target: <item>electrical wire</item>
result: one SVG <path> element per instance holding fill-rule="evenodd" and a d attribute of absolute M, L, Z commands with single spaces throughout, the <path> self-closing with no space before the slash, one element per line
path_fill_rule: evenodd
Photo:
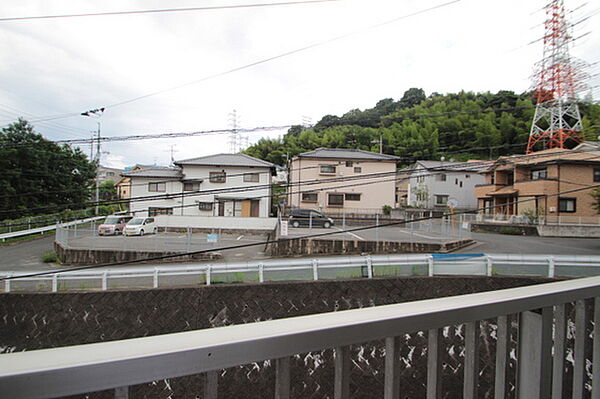
<path fill-rule="evenodd" d="M 162 260 L 185 256 L 197 255 L 210 252 L 221 251 L 273 244 L 295 240 L 311 239 L 343 233 L 350 233 L 387 227 L 398 226 L 418 222 L 446 218 L 444 217 L 466 214 L 493 209 L 504 206 L 504 204 L 500 205 L 488 206 L 464 212 L 444 213 L 437 216 L 431 216 L 404 221 L 384 223 L 374 225 L 358 227 L 350 229 L 332 231 L 295 237 L 285 238 L 227 246 L 194 251 L 190 251 L 182 253 L 164 255 L 134 260 L 108 263 L 103 264 L 77 267 L 67 269 L 46 271 L 14 276 L 0 277 L 0 281 L 13 280 L 50 275 L 67 273 L 77 271 L 94 269 L 106 267 L 119 266 Z M 547 198 L 582 191 L 590 188 L 577 188 L 579 189 L 568 190 L 552 194 L 541 196 Z M 531 198 L 513 202 L 513 204 L 525 203 L 538 200 L 535 198 Z M 599 188 L 600 184 L 591 186 L 591 188 Z"/>
<path fill-rule="evenodd" d="M 301 5 L 317 3 L 337 2 L 343 0 L 304 0 L 300 1 L 293 1 L 274 3 L 263 3 L 217 6 L 192 7 L 178 8 L 151 9 L 141 10 L 117 11 L 93 13 L 67 14 L 33 16 L 13 17 L 4 17 L 0 18 L 0 22 L 52 19 L 66 18 L 87 17 L 110 16 L 124 15 L 147 14 L 167 13 L 176 12 L 207 11 L 234 9 L 252 8 L 267 7 L 282 6 Z"/>

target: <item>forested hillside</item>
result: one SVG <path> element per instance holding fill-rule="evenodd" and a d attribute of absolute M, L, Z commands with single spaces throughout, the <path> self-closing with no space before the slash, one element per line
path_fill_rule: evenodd
<path fill-rule="evenodd" d="M 282 139 L 263 139 L 247 149 L 244 153 L 284 166 L 287 157 L 291 158 L 299 153 L 321 147 L 362 149 L 378 152 L 380 138 L 383 142 L 383 152 L 406 158 L 407 164 L 416 159 L 453 159 L 459 161 L 471 159 L 489 159 L 525 151 L 535 107 L 531 93 L 516 94 L 510 91 L 500 91 L 496 94 L 463 92 L 443 95 L 436 93 L 427 96 L 422 89 L 412 88 L 405 92 L 401 100 L 381 99 L 373 108 L 362 110 L 354 109 L 341 116 L 326 115 L 313 127 L 309 129 L 299 126 L 292 127 Z M 600 104 L 581 103 L 580 108 L 583 118 L 586 139 L 596 140 L 600 130 Z"/>

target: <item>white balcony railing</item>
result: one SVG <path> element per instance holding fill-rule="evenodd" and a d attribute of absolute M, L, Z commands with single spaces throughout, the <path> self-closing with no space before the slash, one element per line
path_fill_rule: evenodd
<path fill-rule="evenodd" d="M 495 397 L 502 398 L 506 395 L 509 339 L 508 315 L 516 314 L 518 319 L 516 398 L 561 398 L 563 390 L 566 355 L 566 303 L 575 302 L 574 343 L 572 387 L 573 398 L 583 398 L 586 391 L 586 318 L 585 300 L 594 298 L 594 318 L 592 360 L 592 397 L 598 397 L 600 388 L 600 276 L 466 295 L 283 319 L 125 340 L 0 355 L 0 393 L 6 398 L 48 398 L 113 389 L 117 398 L 129 398 L 129 387 L 141 383 L 195 374 L 206 373 L 204 398 L 217 398 L 218 370 L 271 359 L 276 359 L 275 397 L 281 399 L 290 398 L 290 356 L 335 347 L 334 398 L 349 398 L 350 362 L 349 345 L 385 338 L 385 374 L 384 390 L 378 395 L 387 399 L 399 398 L 402 388 L 399 384 L 399 348 L 403 334 L 428 330 L 427 371 L 427 398 L 442 397 L 442 329 L 448 325 L 465 324 L 465 348 L 463 398 L 476 398 L 480 374 L 478 357 L 480 321 L 495 318 L 497 326 L 495 381 Z"/>

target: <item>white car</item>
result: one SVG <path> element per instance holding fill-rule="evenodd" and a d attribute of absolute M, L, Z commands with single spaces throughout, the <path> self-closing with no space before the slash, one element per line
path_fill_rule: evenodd
<path fill-rule="evenodd" d="M 156 234 L 158 230 L 158 227 L 153 217 L 135 217 L 129 221 L 123 231 L 124 236 L 137 235 L 143 236 L 145 234 L 152 233 Z"/>

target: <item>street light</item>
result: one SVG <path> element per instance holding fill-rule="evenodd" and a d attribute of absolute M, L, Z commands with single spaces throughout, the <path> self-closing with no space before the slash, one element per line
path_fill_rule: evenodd
<path fill-rule="evenodd" d="M 99 212 L 99 170 L 101 153 L 100 144 L 101 123 L 97 122 L 98 126 L 97 135 L 97 145 L 95 157 L 94 161 L 96 164 L 95 193 L 95 215 L 98 216 Z M 96 118 L 100 118 L 104 112 L 105 108 L 100 108 L 86 111 L 81 113 L 81 116 Z M 93 148 L 93 141 L 92 146 Z"/>

